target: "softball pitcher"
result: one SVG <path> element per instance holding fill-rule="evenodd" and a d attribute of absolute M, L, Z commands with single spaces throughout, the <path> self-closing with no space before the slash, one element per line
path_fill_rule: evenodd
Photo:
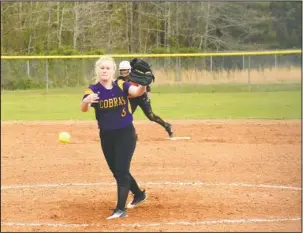
<path fill-rule="evenodd" d="M 127 95 L 136 96 L 141 96 L 146 90 L 146 85 L 152 81 L 147 75 L 142 75 L 142 80 L 146 82 L 141 85 L 134 86 L 129 83 L 122 80 L 114 80 L 116 68 L 116 64 L 112 57 L 107 56 L 103 56 L 95 63 L 95 71 L 97 75 L 96 79 L 96 84 L 89 86 L 82 99 L 81 108 L 81 112 L 87 112 L 91 106 L 94 108 L 99 128 L 99 133 L 102 150 L 108 165 L 117 183 L 117 194 L 118 198 L 116 207 L 111 215 L 106 219 L 112 219 L 126 217 L 126 212 L 125 207 L 129 191 L 133 192 L 134 197 L 127 207 L 132 208 L 143 202 L 146 198 L 145 190 L 141 190 L 130 172 L 130 165 L 136 146 L 136 138 L 135 129 L 133 125 L 133 118 Z"/>

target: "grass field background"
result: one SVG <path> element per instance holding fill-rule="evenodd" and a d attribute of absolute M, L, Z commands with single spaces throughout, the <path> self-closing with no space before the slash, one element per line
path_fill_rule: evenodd
<path fill-rule="evenodd" d="M 295 84 L 288 84 L 252 85 L 249 93 L 247 85 L 182 85 L 160 85 L 152 87 L 152 105 L 154 113 L 165 119 L 252 119 L 301 119 L 301 83 Z M 82 113 L 80 110 L 80 104 L 85 87 L 78 87 L 76 88 L 50 89 L 47 94 L 44 90 L 2 91 L 1 96 L 1 120 L 95 120 L 93 108 L 89 113 Z M 146 119 L 139 107 L 134 115 L 135 119 Z"/>
<path fill-rule="evenodd" d="M 229 84 L 234 83 L 241 84 L 246 84 L 250 81 L 251 84 L 274 84 L 294 82 L 294 81 L 301 82 L 301 67 L 291 66 L 288 67 L 283 67 L 271 68 L 243 70 L 238 69 L 232 70 L 225 70 L 225 69 L 209 71 L 205 70 L 193 69 L 182 69 L 181 72 L 177 71 L 172 67 L 171 69 L 160 69 L 155 71 L 155 75 L 157 84 L 174 84 L 179 77 L 182 83 L 201 84 Z"/>

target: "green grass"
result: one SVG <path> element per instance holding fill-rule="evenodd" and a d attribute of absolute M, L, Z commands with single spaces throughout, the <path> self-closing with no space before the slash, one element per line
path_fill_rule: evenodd
<path fill-rule="evenodd" d="M 231 92 L 231 87 L 227 91 L 215 89 L 217 91 L 210 91 L 198 92 L 187 92 L 183 91 L 177 92 L 179 87 L 174 87 L 169 93 L 165 93 L 161 87 L 154 87 L 152 97 L 152 106 L 155 113 L 165 119 L 193 119 L 204 118 L 209 119 L 213 118 L 222 119 L 228 119 L 232 118 L 243 119 L 252 118 L 265 119 L 301 119 L 301 92 L 297 87 L 292 89 L 292 91 L 279 91 L 275 86 L 272 91 L 262 92 L 242 92 L 239 88 L 238 92 Z M 80 112 L 80 104 L 84 88 L 67 88 L 65 89 L 55 89 L 46 94 L 41 90 L 13 91 L 4 91 L 1 95 L 1 120 L 94 120 L 94 112 L 84 113 Z M 146 119 L 141 110 L 142 109 L 138 109 L 135 114 L 135 119 Z M 209 86 L 207 90 L 212 90 Z"/>

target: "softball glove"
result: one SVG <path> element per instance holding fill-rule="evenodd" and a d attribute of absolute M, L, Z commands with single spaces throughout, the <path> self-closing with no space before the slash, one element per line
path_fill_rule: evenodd
<path fill-rule="evenodd" d="M 129 75 L 129 80 L 135 83 L 145 86 L 149 85 L 149 84 L 155 80 L 155 78 L 152 72 L 151 67 L 146 61 L 135 58 L 130 62 L 131 66 L 131 71 Z"/>

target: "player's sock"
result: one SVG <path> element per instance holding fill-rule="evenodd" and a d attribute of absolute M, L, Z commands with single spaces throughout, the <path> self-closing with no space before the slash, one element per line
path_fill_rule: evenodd
<path fill-rule="evenodd" d="M 135 179 L 131 176 L 131 180 L 130 191 L 135 195 L 139 194 L 140 192 L 141 194 L 141 191 Z"/>
<path fill-rule="evenodd" d="M 163 127 L 166 128 L 166 123 L 158 116 L 154 115 L 154 119 L 152 119 Z"/>
<path fill-rule="evenodd" d="M 122 186 L 118 185 L 118 199 L 117 208 L 123 211 L 125 210 L 125 207 L 129 191 L 129 188 Z"/>

